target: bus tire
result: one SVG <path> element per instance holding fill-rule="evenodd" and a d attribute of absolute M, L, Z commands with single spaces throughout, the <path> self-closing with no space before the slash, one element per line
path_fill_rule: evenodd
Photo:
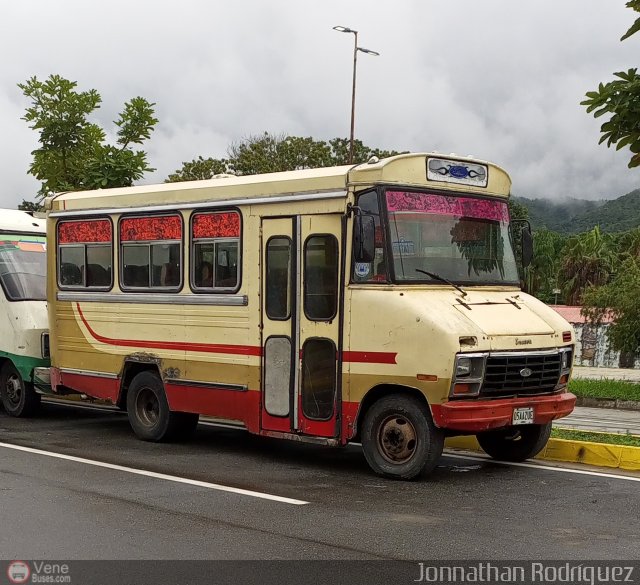
<path fill-rule="evenodd" d="M 404 395 L 390 395 L 377 400 L 366 413 L 362 428 L 361 438 L 364 455 L 369 465 L 377 474 L 396 479 L 412 479 L 422 474 L 427 474 L 435 468 L 443 451 L 444 435 L 434 424 L 428 406 L 412 396 Z"/>
<path fill-rule="evenodd" d="M 199 414 L 193 413 L 175 412 L 174 415 L 176 415 L 178 422 L 174 431 L 173 436 L 174 439 L 188 439 L 195 431 L 199 421 Z"/>
<path fill-rule="evenodd" d="M 26 417 L 33 416 L 37 411 L 40 405 L 41 397 L 35 390 L 32 384 L 24 381 L 20 373 L 11 361 L 6 361 L 0 371 L 0 399 L 5 410 L 8 414 L 14 417 Z"/>
<path fill-rule="evenodd" d="M 526 425 L 512 426 L 502 429 L 477 434 L 477 440 L 483 450 L 494 459 L 511 462 L 520 462 L 536 456 L 545 446 L 550 436 L 552 423 L 538 425 Z"/>
<path fill-rule="evenodd" d="M 130 424 L 137 437 L 145 441 L 158 442 L 180 439 L 194 431 L 198 416 L 188 413 L 172 412 L 169 408 L 162 381 L 156 373 L 149 371 L 139 372 L 133 379 L 127 393 L 127 411 Z M 195 424 L 192 422 L 195 416 Z"/>

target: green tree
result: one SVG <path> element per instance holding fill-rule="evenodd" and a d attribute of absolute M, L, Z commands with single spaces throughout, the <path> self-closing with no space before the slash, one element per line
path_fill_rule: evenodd
<path fill-rule="evenodd" d="M 309 137 L 298 137 L 282 135 L 274 135 L 265 132 L 263 135 L 253 136 L 231 145 L 228 152 L 231 166 L 237 175 L 246 175 L 332 166 L 331 150 L 327 144 L 321 141 L 316 141 Z"/>
<path fill-rule="evenodd" d="M 168 176 L 165 182 L 177 182 L 186 181 L 205 180 L 210 179 L 216 175 L 228 173 L 230 171 L 229 166 L 229 162 L 225 159 L 204 158 L 200 155 L 198 158 L 188 162 L 183 162 L 183 166 Z"/>
<path fill-rule="evenodd" d="M 99 108 L 102 100 L 96 89 L 80 92 L 76 90 L 77 83 L 56 75 L 52 75 L 43 82 L 34 77 L 18 86 L 30 103 L 23 118 L 31 128 L 39 132 L 39 147 L 32 152 L 33 159 L 28 172 L 42 183 L 38 195 L 39 200 L 54 192 L 127 186 L 140 179 L 146 172 L 155 170 L 148 165 L 146 152 L 134 149 L 132 145 L 141 145 L 149 138 L 158 120 L 154 116 L 154 104 L 141 97 L 135 97 L 125 103 L 124 108 L 115 121 L 117 139 L 115 144 L 106 143 L 106 131 L 97 124 L 89 120 L 89 116 Z"/>
<path fill-rule="evenodd" d="M 266 133 L 251 136 L 229 146 L 226 159 L 205 158 L 201 156 L 189 162 L 184 162 L 181 168 L 169 175 L 167 182 L 209 179 L 218 174 L 229 172 L 238 175 L 245 175 L 325 167 L 347 164 L 349 149 L 349 139 L 334 138 L 328 142 L 315 140 L 311 137 L 301 137 Z M 399 154 L 398 152 L 369 148 L 356 139 L 354 143 L 354 157 L 357 162 L 365 162 L 373 156 L 381 158 Z"/>
<path fill-rule="evenodd" d="M 563 281 L 563 291 L 565 299 L 568 304 L 576 305 L 581 303 L 584 291 L 589 287 L 604 285 L 608 282 L 616 264 L 616 256 L 611 243 L 611 236 L 601 232 L 597 225 L 593 230 L 569 238 L 562 251 L 562 258 L 560 270 L 560 276 Z"/>
<path fill-rule="evenodd" d="M 33 201 L 23 200 L 21 204 L 18 205 L 18 209 L 29 212 L 40 212 L 44 211 L 44 207 L 38 202 Z"/>
<path fill-rule="evenodd" d="M 517 265 L 519 278 L 522 281 L 526 281 L 526 270 L 522 265 L 522 234 L 525 224 L 525 220 L 529 221 L 529 211 L 527 207 L 510 197 L 508 203 L 510 219 L 511 219 L 511 234 L 515 257 Z"/>
<path fill-rule="evenodd" d="M 632 258 L 640 261 L 640 227 L 637 228 L 620 233 L 615 235 L 616 249 L 621 261 L 623 261 L 627 258 Z"/>
<path fill-rule="evenodd" d="M 386 150 L 375 148 L 371 148 L 365 145 L 360 140 L 354 139 L 354 164 L 364 163 L 373 157 L 381 159 L 396 155 L 402 153 L 392 150 Z M 350 141 L 346 138 L 334 138 L 328 142 L 331 149 L 332 162 L 331 165 L 336 166 L 345 165 L 349 164 L 349 157 Z"/>
<path fill-rule="evenodd" d="M 566 242 L 566 237 L 556 232 L 545 229 L 541 229 L 534 232 L 533 236 L 534 244 L 534 256 L 531 264 L 527 271 L 526 290 L 545 302 L 552 303 L 556 301 L 556 295 L 552 292 L 559 287 L 559 276 L 561 264 L 561 252 Z"/>
<path fill-rule="evenodd" d="M 584 303 L 583 313 L 594 323 L 601 322 L 605 316 L 611 316 L 614 320 L 608 330 L 608 334 L 611 345 L 616 350 L 630 354 L 637 355 L 640 350 L 640 304 L 638 300 L 640 296 L 640 264 L 634 258 L 627 258 L 621 266 L 610 283 L 599 287 L 593 287 L 586 290 L 583 297 Z"/>
<path fill-rule="evenodd" d="M 592 113 L 597 118 L 606 114 L 611 114 L 610 118 L 601 127 L 601 137 L 599 143 L 606 142 L 608 147 L 616 144 L 616 151 L 628 146 L 632 154 L 628 166 L 632 168 L 640 165 L 640 76 L 635 67 L 625 71 L 613 73 L 616 79 L 605 84 L 600 83 L 596 91 L 587 92 L 585 100 L 580 103 L 587 107 L 587 113 Z M 640 30 L 640 16 L 620 39 L 625 40 Z M 640 12 L 640 0 L 630 0 L 625 5 L 636 12 Z"/>

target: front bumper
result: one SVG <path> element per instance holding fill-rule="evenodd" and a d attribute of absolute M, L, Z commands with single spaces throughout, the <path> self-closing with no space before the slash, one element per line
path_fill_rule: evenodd
<path fill-rule="evenodd" d="M 514 408 L 534 407 L 534 424 L 545 424 L 559 418 L 569 415 L 575 407 L 576 396 L 568 391 L 553 395 L 503 399 L 487 400 L 469 400 L 451 401 L 438 405 L 432 405 L 432 413 L 435 425 L 440 428 L 463 432 L 474 433 L 511 426 Z"/>

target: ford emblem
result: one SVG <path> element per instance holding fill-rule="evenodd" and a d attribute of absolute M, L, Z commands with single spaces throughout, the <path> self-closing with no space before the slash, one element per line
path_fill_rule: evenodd
<path fill-rule="evenodd" d="M 530 368 L 524 367 L 526 368 L 521 369 L 519 373 L 523 378 L 527 378 L 531 376 L 533 372 L 532 371 Z"/>

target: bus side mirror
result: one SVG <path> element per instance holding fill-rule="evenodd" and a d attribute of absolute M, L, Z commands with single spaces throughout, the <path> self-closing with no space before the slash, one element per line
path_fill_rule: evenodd
<path fill-rule="evenodd" d="M 534 255 L 533 239 L 530 226 L 527 222 L 523 227 L 521 234 L 521 239 L 522 261 L 523 269 L 530 265 Z"/>
<path fill-rule="evenodd" d="M 354 218 L 354 258 L 357 263 L 369 263 L 373 261 L 375 257 L 375 222 L 373 216 L 357 214 Z"/>

